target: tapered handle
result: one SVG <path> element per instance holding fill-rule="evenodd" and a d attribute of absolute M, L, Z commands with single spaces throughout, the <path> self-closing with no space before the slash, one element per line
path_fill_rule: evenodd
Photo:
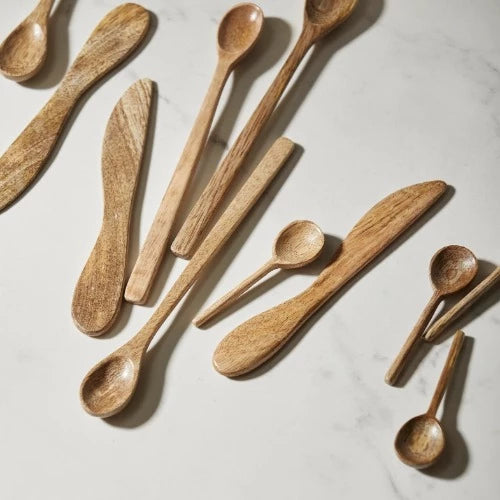
<path fill-rule="evenodd" d="M 206 143 L 216 109 L 223 89 L 231 70 L 231 64 L 226 58 L 220 58 L 210 86 L 199 113 L 168 187 L 135 265 L 126 287 L 125 294 L 125 299 L 131 303 L 143 304 L 147 301 L 155 278 L 167 248 L 174 222 Z"/>
<path fill-rule="evenodd" d="M 222 312 L 237 301 L 242 295 L 256 283 L 270 272 L 277 268 L 276 260 L 272 259 L 236 287 L 222 297 L 211 306 L 197 316 L 193 319 L 193 324 L 198 327 L 200 327 L 213 318 Z"/>
<path fill-rule="evenodd" d="M 447 312 L 428 328 L 424 336 L 425 340 L 430 342 L 434 340 L 453 322 L 463 314 L 484 294 L 500 281 L 500 265 L 486 278 L 457 303 Z"/>
<path fill-rule="evenodd" d="M 41 21 L 45 21 L 48 17 L 52 8 L 53 4 L 55 0 L 40 0 L 40 1 L 35 9 L 32 13 L 32 16 L 37 19 Z"/>
<path fill-rule="evenodd" d="M 213 216 L 259 134 L 271 115 L 293 74 L 312 44 L 312 36 L 307 29 L 302 34 L 289 57 L 247 123 L 228 153 L 213 175 L 200 197 L 194 206 L 176 237 L 171 247 L 172 252 L 179 257 L 188 258 L 192 255 Z"/>
<path fill-rule="evenodd" d="M 422 334 L 432 317 L 441 300 L 439 293 L 435 292 L 419 318 L 417 322 L 391 366 L 387 372 L 385 378 L 385 382 L 390 385 L 394 385 L 397 381 L 401 372 L 408 360 L 408 359 L 415 348 L 422 339 Z"/>
<path fill-rule="evenodd" d="M 463 344 L 464 338 L 464 332 L 458 330 L 455 334 L 445 365 L 443 369 L 435 391 L 428 410 L 427 415 L 435 417 L 439 406 L 448 384 L 459 354 Z"/>

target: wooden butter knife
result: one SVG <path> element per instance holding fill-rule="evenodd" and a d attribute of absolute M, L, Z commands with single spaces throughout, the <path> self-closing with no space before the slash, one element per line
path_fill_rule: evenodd
<path fill-rule="evenodd" d="M 141 6 L 131 3 L 126 3 L 115 8 L 104 17 L 92 33 L 52 97 L 12 144 L 0 159 L 0 210 L 4 209 L 18 198 L 33 181 L 46 163 L 72 110 L 80 98 L 89 88 L 130 55 L 143 39 L 148 31 L 150 20 L 149 12 Z"/>
<path fill-rule="evenodd" d="M 231 377 L 242 375 L 255 369 L 275 354 L 305 322 L 314 313 L 433 205 L 445 193 L 447 185 L 441 181 L 431 181 L 404 188 L 388 196 L 368 211 L 354 227 L 343 242 L 332 263 L 326 267 L 312 285 L 299 295 L 273 308 L 250 319 L 235 329 L 223 339 L 216 349 L 213 358 L 213 363 L 216 370 L 222 374 Z"/>

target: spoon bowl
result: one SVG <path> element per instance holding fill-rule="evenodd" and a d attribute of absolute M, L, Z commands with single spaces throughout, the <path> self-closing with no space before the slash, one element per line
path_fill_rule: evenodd
<path fill-rule="evenodd" d="M 462 246 L 455 245 L 451 245 L 443 248 L 434 255 L 431 261 L 430 268 L 430 274 L 433 285 L 435 289 L 440 291 L 442 295 L 446 295 L 454 293 L 466 287 L 473 280 L 477 273 L 478 269 L 478 263 L 474 254 L 468 249 Z"/>
<path fill-rule="evenodd" d="M 264 15 L 260 7 L 251 3 L 245 3 L 237 5 L 226 13 L 219 26 L 217 37 L 219 51 L 224 54 L 225 53 L 232 57 L 236 56 L 235 62 L 242 58 L 252 49 L 260 35 L 263 27 Z"/>
<path fill-rule="evenodd" d="M 325 240 L 324 235 L 318 225 L 310 221 L 303 220 L 292 222 L 281 231 L 276 239 L 273 251 L 275 259 L 281 268 L 286 269 L 291 269 L 304 266 L 314 261 L 320 254 L 324 246 Z"/>
<path fill-rule="evenodd" d="M 91 370 L 82 382 L 80 389 L 80 399 L 83 407 L 89 414 L 103 418 L 109 417 L 121 411 L 129 402 L 136 388 L 140 369 L 130 356 L 115 354 L 100 363 Z"/>
<path fill-rule="evenodd" d="M 444 450 L 445 446 L 445 438 L 443 430 L 439 421 L 434 417 L 424 414 L 411 419 L 402 426 L 397 435 L 395 441 L 395 447 L 397 454 L 401 461 L 410 466 L 417 468 L 424 468 L 429 466 L 436 462 Z"/>
<path fill-rule="evenodd" d="M 323 36 L 340 24 L 350 16 L 357 3 L 358 0 L 307 0 L 305 7 L 305 21 L 318 30 L 318 35 Z"/>

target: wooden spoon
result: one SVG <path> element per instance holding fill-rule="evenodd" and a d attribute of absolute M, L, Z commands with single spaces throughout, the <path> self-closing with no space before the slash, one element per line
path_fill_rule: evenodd
<path fill-rule="evenodd" d="M 341 289 L 429 209 L 446 192 L 446 184 L 441 181 L 430 181 L 407 187 L 389 195 L 369 210 L 359 221 L 343 241 L 333 260 L 307 289 L 293 298 L 269 310 L 255 316 L 238 327 L 226 336 L 217 347 L 213 357 L 213 363 L 216 370 L 229 377 L 234 377 L 248 373 L 262 364 L 280 350 L 300 327 L 334 295 Z"/>
<path fill-rule="evenodd" d="M 445 297 L 461 290 L 471 283 L 478 271 L 478 262 L 473 253 L 465 247 L 454 245 L 441 248 L 433 257 L 430 264 L 430 276 L 434 290 L 431 298 L 393 363 L 386 374 L 385 381 L 390 385 L 395 385 L 403 368 L 415 346 L 422 340 L 422 335 L 438 306 Z"/>
<path fill-rule="evenodd" d="M 500 281 L 500 266 L 499 266 L 448 311 L 429 327 L 424 336 L 424 340 L 431 342 L 454 321 L 467 311 L 478 299 Z"/>
<path fill-rule="evenodd" d="M 118 315 L 122 301 L 129 242 L 129 233 L 132 210 L 146 142 L 153 91 L 153 82 L 147 78 L 133 84 L 125 93 L 116 105 L 108 122 L 103 145 L 102 164 L 102 172 L 104 191 L 104 212 L 101 230 L 96 243 L 75 288 L 72 305 L 72 316 L 77 327 L 86 334 L 96 336 L 103 334 L 112 326 Z"/>
<path fill-rule="evenodd" d="M 213 79 L 174 173 L 154 220 L 126 287 L 125 296 L 126 300 L 133 303 L 143 304 L 147 301 L 155 277 L 168 245 L 174 222 L 184 196 L 187 190 L 206 143 L 213 119 L 224 85 L 235 66 L 247 55 L 254 46 L 261 32 L 264 18 L 261 8 L 253 4 L 245 3 L 234 7 L 225 15 L 220 24 L 217 37 L 218 45 L 218 62 Z"/>
<path fill-rule="evenodd" d="M 40 0 L 37 6 L 25 20 L 17 26 L 13 32 L 8 36 L 0 46 L 0 70 L 3 75 L 8 78 L 19 82 L 27 80 L 39 72 L 45 61 L 47 53 L 47 32 L 49 13 L 55 0 Z"/>
<path fill-rule="evenodd" d="M 274 242 L 272 258 L 257 271 L 199 315 L 193 320 L 193 324 L 199 327 L 214 317 L 236 301 L 245 292 L 257 282 L 270 272 L 276 269 L 296 269 L 307 265 L 314 261 L 320 254 L 324 246 L 325 238 L 321 230 L 315 223 L 305 220 L 293 221 L 281 231 Z"/>
<path fill-rule="evenodd" d="M 145 326 L 128 342 L 91 369 L 82 382 L 80 389 L 80 399 L 85 410 L 92 415 L 104 418 L 118 413 L 127 405 L 135 391 L 146 350 L 160 327 L 182 298 L 217 254 L 237 228 L 248 212 L 257 201 L 293 151 L 295 143 L 285 138 L 279 138 L 273 145 L 250 176 L 204 241 Z"/>
<path fill-rule="evenodd" d="M 92 33 L 53 96 L 39 113 L 12 144 L 0 159 L 0 211 L 17 199 L 32 182 L 45 164 L 61 133 L 62 128 L 78 100 L 89 88 L 131 54 L 144 38 L 149 28 L 150 16 L 148 11 L 139 5 L 127 3 L 115 8 L 104 17 Z"/>
<path fill-rule="evenodd" d="M 415 417 L 404 424 L 397 434 L 394 445 L 397 454 L 401 461 L 408 465 L 419 469 L 427 467 L 435 463 L 444 450 L 445 446 L 445 436 L 441 425 L 436 416 L 437 411 L 444 394 L 464 340 L 464 335 L 463 331 L 457 331 L 455 335 L 444 367 L 428 410 L 425 414 Z"/>
<path fill-rule="evenodd" d="M 270 117 L 286 87 L 304 56 L 315 43 L 349 17 L 358 0 L 306 0 L 303 27 L 302 32 L 294 48 L 273 82 L 230 150 L 215 172 L 202 194 L 194 206 L 176 237 L 171 248 L 173 253 L 179 257 L 188 258 L 192 255 L 210 221 L 214 215 L 224 196 L 236 175 L 242 166 L 247 155 L 262 129 Z"/>

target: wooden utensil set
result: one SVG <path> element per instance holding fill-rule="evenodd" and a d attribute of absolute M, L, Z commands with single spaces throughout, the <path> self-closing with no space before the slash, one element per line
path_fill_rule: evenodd
<path fill-rule="evenodd" d="M 217 37 L 218 63 L 211 85 L 127 284 L 126 274 L 130 221 L 148 131 L 154 86 L 150 79 L 139 80 L 126 91 L 113 110 L 105 134 L 102 153 L 102 174 L 104 189 L 104 212 L 100 234 L 75 288 L 71 314 L 79 330 L 93 337 L 110 330 L 118 316 L 123 296 L 131 303 L 145 304 L 169 243 L 174 254 L 191 260 L 143 328 L 133 338 L 94 367 L 83 380 L 80 391 L 82 405 L 92 416 L 107 417 L 120 412 L 133 396 L 148 346 L 170 313 L 209 266 L 293 152 L 294 142 L 282 137 L 276 140 L 207 235 L 207 228 L 223 198 L 305 54 L 320 39 L 350 16 L 357 0 L 306 1 L 303 29 L 294 49 L 189 214 L 176 238 L 171 243 L 172 229 L 181 204 L 186 200 L 190 182 L 204 149 L 223 86 L 233 69 L 251 50 L 261 33 L 264 17 L 261 8 L 248 2 L 234 7 L 221 20 Z M 442 196 L 448 187 L 441 181 L 430 181 L 404 188 L 386 197 L 367 212 L 352 229 L 331 262 L 304 292 L 240 325 L 221 341 L 212 357 L 215 369 L 230 378 L 253 371 L 280 350 L 305 321 L 416 221 Z M 150 17 L 147 9 L 128 2 L 109 12 L 94 30 L 51 99 L 0 158 L 0 211 L 15 201 L 35 179 L 50 156 L 72 109 L 85 91 L 133 52 L 148 32 Z M 386 382 L 394 385 L 411 353 L 420 341 L 431 341 L 486 291 L 500 281 L 500 267 L 425 331 L 442 297 L 465 288 L 475 277 L 478 266 L 475 256 L 464 247 L 450 246 L 440 250 L 432 259 L 430 273 L 434 288 L 433 297 L 386 375 Z M 265 274 L 278 268 L 291 269 L 307 265 L 319 256 L 325 243 L 322 231 L 311 221 L 296 221 L 284 228 L 275 241 L 272 260 L 193 320 L 200 327 L 234 302 Z M 48 16 L 54 0 L 41 0 L 31 15 L 0 46 L 0 72 L 19 82 L 35 75 L 45 60 Z M 407 423 L 397 436 L 395 446 L 401 461 L 419 467 L 433 463 L 444 447 L 444 438 L 435 414 L 464 336 L 460 331 L 454 341 L 447 365 L 428 413 Z"/>

